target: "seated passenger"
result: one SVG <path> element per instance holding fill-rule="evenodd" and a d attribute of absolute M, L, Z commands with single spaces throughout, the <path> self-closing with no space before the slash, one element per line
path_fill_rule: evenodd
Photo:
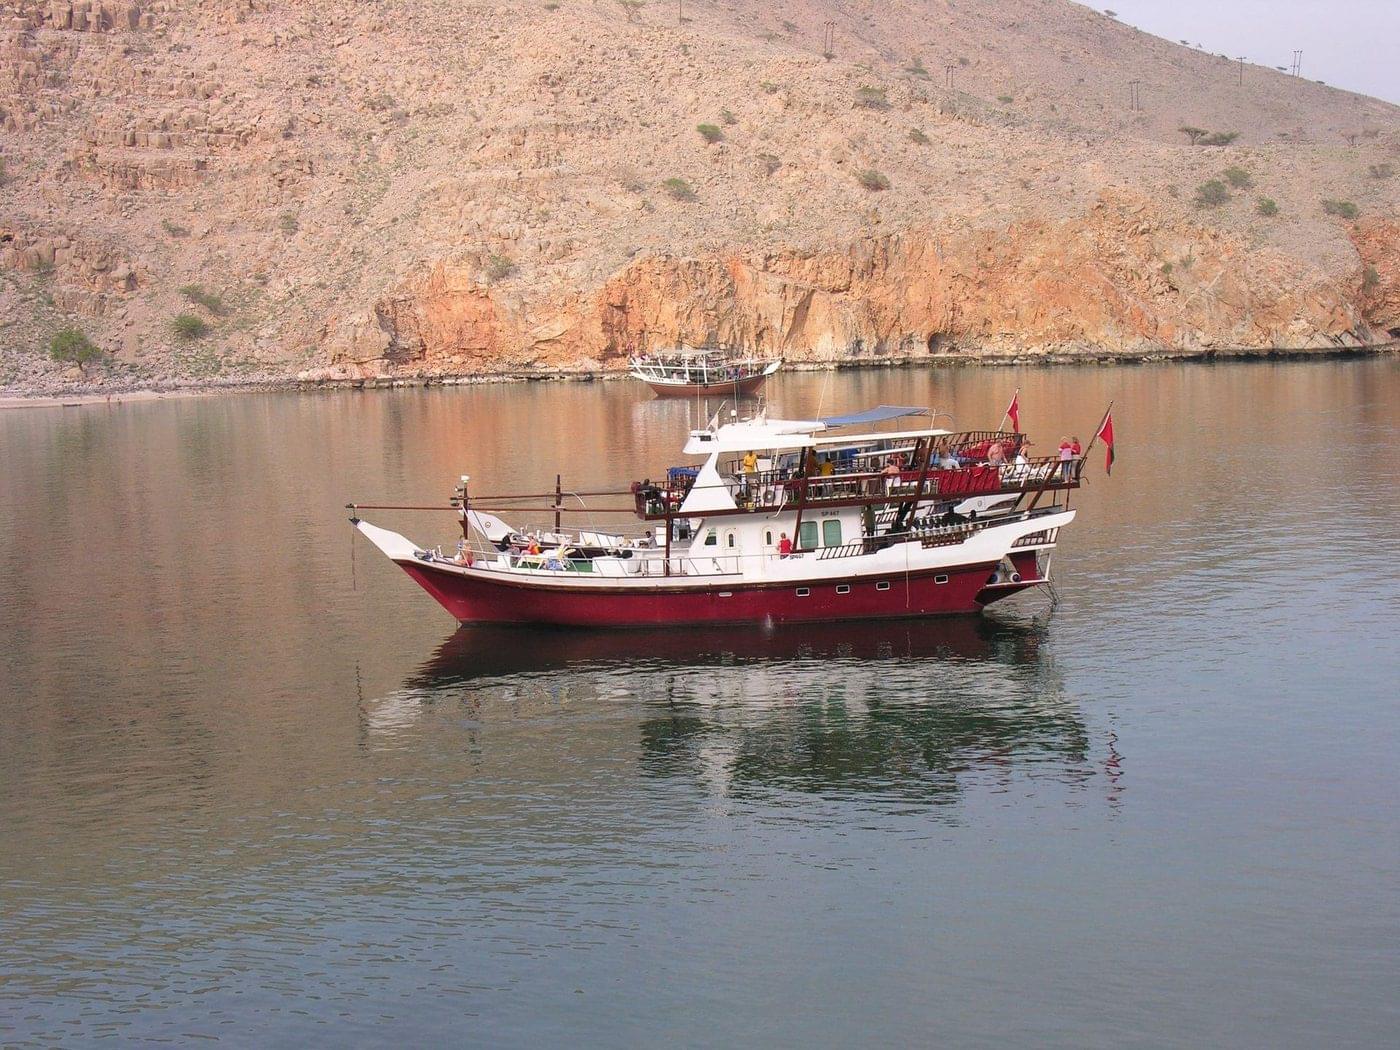
<path fill-rule="evenodd" d="M 987 452 L 987 461 L 988 465 L 996 467 L 1004 466 L 1006 461 L 1005 451 L 1002 443 L 998 441 L 994 441 L 989 446 Z"/>

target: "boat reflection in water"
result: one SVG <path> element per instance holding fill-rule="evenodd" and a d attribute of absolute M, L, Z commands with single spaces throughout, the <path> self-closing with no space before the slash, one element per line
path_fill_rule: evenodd
<path fill-rule="evenodd" d="M 696 777 L 728 795 L 773 788 L 817 793 L 848 792 L 930 800 L 955 797 L 968 778 L 1003 780 L 1026 772 L 1076 783 L 1091 778 L 1090 734 L 1044 647 L 1044 625 L 969 616 L 863 624 L 812 625 L 768 631 L 727 628 L 629 632 L 542 631 L 481 627 L 462 627 L 397 692 L 366 705 L 365 725 L 370 734 L 404 731 L 426 719 L 467 716 L 469 730 L 483 747 L 492 730 L 538 718 L 538 733 L 577 733 L 580 748 L 617 750 L 638 745 L 642 772 L 659 777 Z M 606 744 L 597 738 L 609 726 Z"/>

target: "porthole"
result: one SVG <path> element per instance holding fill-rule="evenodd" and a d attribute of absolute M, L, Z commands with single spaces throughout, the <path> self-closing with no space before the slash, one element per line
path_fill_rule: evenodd
<path fill-rule="evenodd" d="M 838 585 L 836 588 L 836 594 L 841 595 L 850 593 L 851 587 L 848 585 Z"/>
<path fill-rule="evenodd" d="M 934 581 L 936 585 L 941 585 L 949 583 L 949 576 L 945 574 L 941 574 L 934 577 Z"/>
<path fill-rule="evenodd" d="M 804 587 L 796 588 L 796 597 L 806 597 L 810 595 L 810 588 Z"/>
<path fill-rule="evenodd" d="M 890 588 L 890 582 L 876 582 L 876 591 L 888 591 Z"/>

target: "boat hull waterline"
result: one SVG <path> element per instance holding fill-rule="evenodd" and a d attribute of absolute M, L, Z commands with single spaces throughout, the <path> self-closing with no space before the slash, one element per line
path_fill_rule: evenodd
<path fill-rule="evenodd" d="M 865 577 L 691 583 L 666 586 L 653 579 L 648 585 L 625 588 L 553 582 L 546 586 L 533 581 L 505 578 L 500 572 L 420 560 L 415 545 L 405 538 L 361 521 L 356 526 L 460 623 L 509 624 L 620 628 L 744 624 L 790 624 L 974 614 L 995 601 L 1048 582 L 1039 576 L 1033 552 L 1024 552 L 1017 561 L 1023 577 L 1015 582 L 989 583 L 998 559 L 875 574 Z"/>

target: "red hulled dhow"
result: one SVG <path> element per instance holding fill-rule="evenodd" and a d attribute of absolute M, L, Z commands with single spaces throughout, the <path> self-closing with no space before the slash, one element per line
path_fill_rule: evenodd
<path fill-rule="evenodd" d="M 351 504 L 353 525 L 461 622 L 617 627 L 833 621 L 974 612 L 1013 594 L 1045 584 L 1059 530 L 1074 521 L 1069 498 L 1080 482 L 1084 458 L 1029 458 L 1025 435 L 1002 431 L 952 432 L 932 427 L 928 409 L 885 407 L 812 421 L 757 417 L 692 431 L 683 449 L 695 465 L 667 469 L 663 481 L 637 481 L 625 490 L 581 494 L 614 505 L 584 508 L 587 514 L 626 513 L 639 523 L 613 532 L 563 529 L 561 492 L 496 497 L 472 493 L 464 476 L 450 504 L 464 535 L 454 550 L 429 549 L 359 518 L 370 505 Z M 553 516 L 553 528 L 514 527 L 499 515 L 537 499 L 540 516 Z"/>

